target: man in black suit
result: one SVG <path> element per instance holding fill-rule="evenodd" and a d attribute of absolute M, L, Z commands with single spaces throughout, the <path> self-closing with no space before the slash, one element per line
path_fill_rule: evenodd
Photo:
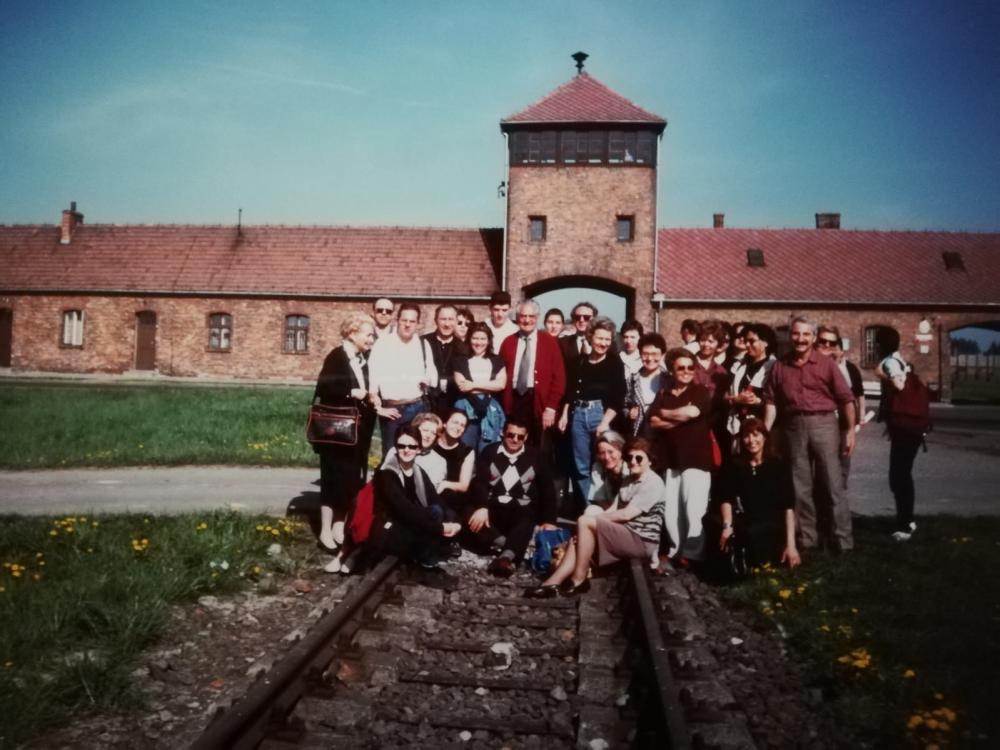
<path fill-rule="evenodd" d="M 590 321 L 599 313 L 595 305 L 585 301 L 576 304 L 572 311 L 571 319 L 575 334 L 561 337 L 558 340 L 566 364 L 573 362 L 582 354 L 590 354 L 590 346 L 586 338 L 586 334 Z"/>
<path fill-rule="evenodd" d="M 439 380 L 427 390 L 432 411 L 444 419 L 457 397 L 454 381 L 454 360 L 456 355 L 461 353 L 462 342 L 455 337 L 455 329 L 457 321 L 457 310 L 453 305 L 442 304 L 437 307 L 435 313 L 436 330 L 421 337 L 427 342 L 433 357 Z"/>

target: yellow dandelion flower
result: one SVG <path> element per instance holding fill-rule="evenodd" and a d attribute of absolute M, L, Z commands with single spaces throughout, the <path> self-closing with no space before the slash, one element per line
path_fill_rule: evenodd
<path fill-rule="evenodd" d="M 255 565 L 253 568 L 253 572 L 256 574 L 260 574 L 262 572 L 262 568 L 259 566 Z"/>
<path fill-rule="evenodd" d="M 40 558 L 44 556 L 44 553 L 42 552 L 37 552 L 36 554 L 36 558 Z"/>
<path fill-rule="evenodd" d="M 7 661 L 4 663 L 4 667 L 9 669 L 9 668 L 13 667 L 14 663 L 13 661 Z"/>
<path fill-rule="evenodd" d="M 823 632 L 827 632 L 827 633 L 831 631 L 830 627 L 826 624 L 821 624 L 818 628 L 819 631 Z"/>
<path fill-rule="evenodd" d="M 786 600 L 792 596 L 792 591 L 789 589 L 783 589 L 778 592 L 779 597 Z"/>
<path fill-rule="evenodd" d="M 59 532 L 56 530 L 54 529 L 49 531 L 49 535 L 54 537 L 59 535 Z"/>
<path fill-rule="evenodd" d="M 957 717 L 956 713 L 951 709 L 946 707 L 942 707 L 935 712 L 947 721 L 951 723 L 954 723 Z"/>
<path fill-rule="evenodd" d="M 851 657 L 847 655 L 843 655 L 839 657 L 838 657 L 837 661 L 842 664 L 847 664 L 851 662 Z"/>
<path fill-rule="evenodd" d="M 35 581 L 40 581 L 42 577 L 43 576 L 39 573 L 34 573 L 31 578 Z"/>
<path fill-rule="evenodd" d="M 0 586 L 0 593 L 4 593 L 6 590 L 4 586 Z"/>
<path fill-rule="evenodd" d="M 77 519 L 81 522 L 85 522 L 87 521 L 87 517 L 83 516 L 82 516 Z"/>
<path fill-rule="evenodd" d="M 278 529 L 271 529 L 271 534 L 275 536 L 279 535 L 280 533 Z"/>
<path fill-rule="evenodd" d="M 6 561 L 3 563 L 3 567 L 9 569 L 12 567 L 12 563 Z"/>
<path fill-rule="evenodd" d="M 907 722 L 907 728 L 911 730 L 915 729 L 923 724 L 924 720 L 922 716 L 918 714 L 915 714 L 910 716 Z"/>
<path fill-rule="evenodd" d="M 911 669 L 904 670 L 902 677 L 905 679 L 913 679 L 916 675 L 915 671 Z"/>
<path fill-rule="evenodd" d="M 99 526 L 99 522 L 95 521 L 90 525 L 95 528 Z"/>
<path fill-rule="evenodd" d="M 11 572 L 12 577 L 17 578 L 21 577 L 22 574 L 20 570 L 14 569 L 12 569 Z"/>
<path fill-rule="evenodd" d="M 939 728 L 939 723 L 936 719 L 932 718 L 927 718 L 929 719 L 925 719 L 924 724 L 928 729 L 934 730 Z"/>
<path fill-rule="evenodd" d="M 852 607 L 850 611 L 851 611 L 852 614 L 858 614 L 859 612 L 860 611 L 856 608 L 854 608 Z"/>
<path fill-rule="evenodd" d="M 934 698 L 938 700 L 942 700 L 944 699 L 944 695 L 943 694 L 939 692 L 935 692 L 934 694 Z"/>

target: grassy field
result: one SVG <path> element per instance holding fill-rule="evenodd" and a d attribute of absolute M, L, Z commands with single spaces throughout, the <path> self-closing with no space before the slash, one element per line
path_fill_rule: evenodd
<path fill-rule="evenodd" d="M 94 466 L 213 464 L 308 466 L 319 465 L 304 437 L 304 428 L 312 391 L 311 387 L 212 387 L 45 385 L 11 383 L 0 386 L 0 469 L 19 469 Z"/>
<path fill-rule="evenodd" d="M 911 541 L 902 545 L 889 539 L 890 527 L 880 519 L 856 519 L 856 551 L 840 557 L 820 557 L 797 571 L 759 570 L 747 581 L 726 591 L 728 601 L 753 609 L 762 622 L 781 629 L 795 648 L 814 663 L 818 681 L 844 724 L 856 727 L 878 747 L 914 746 L 941 747 L 996 746 L 1000 731 L 995 697 L 1000 694 L 1000 588 L 996 572 L 1000 567 L 1000 518 L 920 518 L 920 528 Z"/>
<path fill-rule="evenodd" d="M 289 554 L 291 540 L 309 534 L 297 524 L 269 518 L 219 513 L 152 518 L 138 515 L 50 518 L 0 517 L 0 715 L 0 747 L 15 747 L 40 732 L 51 729 L 75 714 L 141 710 L 143 697 L 132 688 L 132 674 L 142 650 L 164 633 L 170 606 L 206 594 L 232 593 L 268 571 L 290 572 L 297 564 Z M 282 545 L 282 554 L 269 556 L 267 548 L 276 542 Z"/>

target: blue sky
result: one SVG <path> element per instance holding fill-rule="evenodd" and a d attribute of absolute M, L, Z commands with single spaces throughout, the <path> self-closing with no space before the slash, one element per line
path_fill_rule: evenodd
<path fill-rule="evenodd" d="M 91 222 L 232 223 L 240 206 L 246 223 L 502 226 L 504 209 L 495 189 L 504 176 L 504 151 L 498 121 L 551 91 L 574 75 L 571 53 L 584 49 L 590 74 L 669 122 L 662 145 L 659 225 L 710 226 L 712 212 L 726 212 L 728 226 L 810 226 L 817 211 L 840 211 L 845 228 L 1000 230 L 1000 2 L 594 2 L 590 0 L 422 2 L 56 2 L 7 0 L 0 7 L 0 223 L 53 223 L 73 199 Z"/>

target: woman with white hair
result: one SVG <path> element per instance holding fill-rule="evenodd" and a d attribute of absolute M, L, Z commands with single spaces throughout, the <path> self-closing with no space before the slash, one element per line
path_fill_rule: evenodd
<path fill-rule="evenodd" d="M 322 406 L 357 407 L 360 416 L 356 445 L 314 444 L 314 449 L 320 459 L 320 489 L 321 513 L 318 546 L 327 553 L 336 555 L 344 540 L 344 522 L 354 499 L 366 476 L 369 449 L 376 416 L 375 406 L 377 402 L 369 390 L 368 366 L 365 356 L 375 341 L 375 322 L 368 314 L 354 313 L 342 322 L 340 329 L 342 343 L 327 355 L 317 381 L 314 397 Z M 339 556 L 326 567 L 332 572 L 339 571 Z"/>

